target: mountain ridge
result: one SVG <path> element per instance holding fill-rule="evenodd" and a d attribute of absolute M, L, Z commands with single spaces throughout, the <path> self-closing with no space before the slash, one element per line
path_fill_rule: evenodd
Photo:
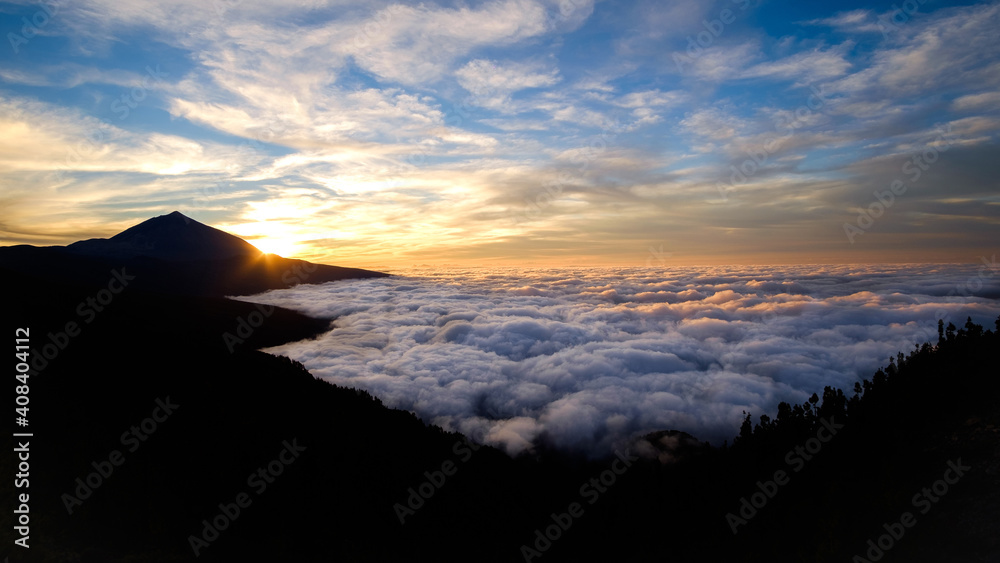
<path fill-rule="evenodd" d="M 73 280 L 77 283 L 93 287 L 106 285 L 112 270 L 126 270 L 137 279 L 131 290 L 167 294 L 205 296 L 248 295 L 274 289 L 283 289 L 302 283 L 322 283 L 347 279 L 386 277 L 390 274 L 368 270 L 320 264 L 265 253 L 238 237 L 194 220 L 174 210 L 171 214 L 153 217 L 107 239 L 90 239 L 63 246 L 38 247 L 27 245 L 0 247 L 0 271 L 13 275 L 27 275 L 47 281 Z"/>
<path fill-rule="evenodd" d="M 83 255 L 124 258 L 144 256 L 169 260 L 190 260 L 223 259 L 238 256 L 259 257 L 265 253 L 236 236 L 189 218 L 178 211 L 154 217 L 133 226 L 107 239 L 97 238 L 75 242 L 64 247 L 69 251 Z"/>

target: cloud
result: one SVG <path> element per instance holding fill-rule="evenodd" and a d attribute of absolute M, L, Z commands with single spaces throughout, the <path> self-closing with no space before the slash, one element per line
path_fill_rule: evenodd
<path fill-rule="evenodd" d="M 845 58 L 842 48 L 823 51 L 819 49 L 803 52 L 777 60 L 757 64 L 747 69 L 740 74 L 740 78 L 763 78 L 796 79 L 799 84 L 808 84 L 840 77 L 846 74 L 851 65 Z"/>
<path fill-rule="evenodd" d="M 998 84 L 997 60 L 1000 55 L 1000 43 L 996 39 L 995 29 L 1000 21 L 1000 4 L 984 4 L 944 9 L 925 19 L 913 19 L 902 25 L 893 26 L 886 46 L 875 53 L 872 61 L 868 67 L 831 85 L 832 90 L 880 97 L 927 96 L 928 90 L 940 93 L 974 84 L 979 88 Z"/>
<path fill-rule="evenodd" d="M 0 120 L 6 133 L 0 144 L 0 173 L 22 172 L 57 173 L 61 176 L 79 172 L 134 173 L 168 175 L 227 172 L 250 163 L 248 159 L 233 159 L 230 147 L 220 144 L 194 141 L 184 137 L 159 133 L 137 134 L 76 111 L 21 97 L 0 97 Z"/>
<path fill-rule="evenodd" d="M 878 24 L 878 20 L 871 10 L 863 9 L 854 10 L 838 13 L 831 17 L 809 20 L 801 23 L 805 25 L 822 26 L 831 27 L 839 31 L 851 33 L 867 33 L 880 32 L 881 29 Z"/>
<path fill-rule="evenodd" d="M 483 4 L 479 9 L 464 8 L 454 9 L 425 6 L 396 6 L 391 18 L 386 21 L 381 32 L 372 35 L 366 44 L 350 51 L 360 65 L 382 78 L 406 84 L 415 84 L 436 80 L 442 76 L 452 61 L 480 46 L 512 44 L 521 40 L 541 35 L 549 30 L 549 16 L 545 5 L 529 0 L 500 0 Z"/>
<path fill-rule="evenodd" d="M 756 41 L 750 41 L 735 45 L 717 45 L 705 48 L 698 56 L 692 59 L 685 53 L 678 52 L 674 54 L 682 60 L 691 64 L 690 69 L 687 69 L 685 64 L 680 65 L 684 73 L 689 72 L 699 79 L 712 82 L 722 82 L 739 79 L 747 66 L 761 57 L 760 47 Z"/>
<path fill-rule="evenodd" d="M 826 267 L 682 268 L 666 273 L 653 269 L 502 269 L 410 271 L 393 278 L 303 286 L 239 299 L 290 307 L 314 316 L 336 317 L 333 330 L 319 338 L 269 349 L 303 362 L 314 374 L 337 384 L 369 390 L 391 406 L 413 411 L 428 422 L 475 435 L 514 454 L 543 443 L 600 456 L 641 433 L 676 428 L 717 443 L 736 434 L 744 411 L 773 414 L 779 401 L 802 402 L 828 384 L 849 391 L 855 381 L 867 377 L 899 351 L 910 351 L 915 343 L 936 340 L 936 320 L 942 316 L 960 326 L 968 315 L 989 327 L 1000 311 L 1000 271 L 994 262 L 985 266 Z"/>
<path fill-rule="evenodd" d="M 632 92 L 621 96 L 617 102 L 621 107 L 637 109 L 637 108 L 668 106 L 676 104 L 687 98 L 687 95 L 680 91 L 663 92 L 659 90 L 648 90 Z"/>
<path fill-rule="evenodd" d="M 829 40 L 829 25 L 842 32 L 873 24 L 878 13 L 811 7 L 809 27 L 771 26 L 775 15 L 726 1 L 595 3 L 588 0 L 501 0 L 351 3 L 343 0 L 155 1 L 83 0 L 65 3 L 41 34 L 0 69 L 7 99 L 42 103 L 27 121 L 6 119 L 0 180 L 6 187 L 3 243 L 62 243 L 116 232 L 110 229 L 177 209 L 249 236 L 274 232 L 312 260 L 368 267 L 450 262 L 643 264 L 647 248 L 662 245 L 683 263 L 938 260 L 990 249 L 997 219 L 991 147 L 997 140 L 998 6 L 921 7 L 917 15 L 887 31 Z M 848 246 L 839 227 L 897 177 L 928 131 L 951 124 L 954 145 L 857 245 Z M 168 74 L 124 121 L 109 106 L 143 81 L 147 64 Z M 686 50 L 725 5 L 739 17 L 695 57 Z M 748 179 L 720 198 L 719 183 L 730 184 L 736 168 L 778 136 L 782 139 Z M 74 148 L 85 153 L 60 180 L 55 177 Z M 810 80 L 828 95 L 820 108 L 811 102 Z M 264 227 L 256 217 L 266 207 L 284 210 Z M 95 128 L 109 132 L 97 150 L 86 138 Z M 677 77 L 673 53 L 691 58 Z M 33 3 L 19 0 L 13 9 L 34 13 Z"/>
<path fill-rule="evenodd" d="M 554 69 L 550 70 L 538 63 L 521 63 L 507 62 L 503 63 L 482 59 L 474 59 L 459 69 L 454 73 L 460 85 L 472 94 L 477 104 L 490 108 L 509 111 L 510 94 L 524 89 L 551 86 L 559 82 L 558 70 Z"/>
<path fill-rule="evenodd" d="M 952 109 L 959 111 L 980 110 L 995 110 L 1000 109 L 1000 92 L 985 92 L 983 93 L 966 95 L 960 97 L 953 101 L 952 105 Z"/>
<path fill-rule="evenodd" d="M 143 134 L 130 131 L 107 122 L 89 116 L 82 112 L 23 97 L 0 97 L 0 125 L 6 133 L 0 141 L 0 176 L 11 183 L 5 190 L 5 212 L 4 231 L 31 233 L 30 243 L 66 243 L 67 233 L 88 232 L 96 236 L 111 235 L 135 223 L 129 211 L 120 215 L 105 210 L 118 204 L 126 209 L 147 208 L 169 213 L 179 200 L 190 200 L 192 183 L 208 184 L 221 178 L 240 174 L 260 163 L 261 155 L 235 151 L 228 145 L 156 132 Z M 50 223 L 44 230 L 36 227 L 44 216 Z"/>
<path fill-rule="evenodd" d="M 719 11 L 712 13 L 715 3 L 692 0 L 679 0 L 671 2 L 661 2 L 646 0 L 617 4 L 614 9 L 618 16 L 628 21 L 629 31 L 616 39 L 613 44 L 619 58 L 637 54 L 646 54 L 660 50 L 665 39 L 680 39 L 690 35 L 694 35 L 703 30 L 702 21 L 717 16 Z"/>
<path fill-rule="evenodd" d="M 631 109 L 631 115 L 635 121 L 628 127 L 635 128 L 644 125 L 650 125 L 658 123 L 663 119 L 661 113 L 667 108 L 675 107 L 689 98 L 685 93 L 678 91 L 663 92 L 659 90 L 649 90 L 627 93 L 610 102 L 618 106 Z"/>
<path fill-rule="evenodd" d="M 787 80 L 794 79 L 799 86 L 839 78 L 847 74 L 852 64 L 845 58 L 850 43 L 824 50 L 820 49 L 804 50 L 792 55 L 754 63 L 765 57 L 758 41 L 752 40 L 733 45 L 716 45 L 705 48 L 694 57 L 687 53 L 674 53 L 681 63 L 679 68 L 682 72 L 689 73 L 702 80 L 712 82 L 722 82 L 753 79 Z"/>

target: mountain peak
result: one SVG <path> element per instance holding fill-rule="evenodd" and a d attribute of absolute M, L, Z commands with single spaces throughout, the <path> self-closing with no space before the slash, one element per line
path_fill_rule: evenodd
<path fill-rule="evenodd" d="M 77 254 L 115 258 L 130 258 L 144 256 L 168 260 L 216 260 L 237 257 L 258 257 L 263 254 L 260 250 L 238 237 L 206 225 L 188 217 L 178 211 L 151 218 L 108 239 L 91 239 L 71 244 L 66 249 Z"/>
<path fill-rule="evenodd" d="M 110 267 L 125 269 L 137 280 L 132 286 L 137 291 L 208 296 L 249 295 L 272 289 L 286 288 L 301 283 L 321 283 L 352 278 L 384 277 L 388 274 L 360 269 L 318 264 L 266 254 L 240 238 L 192 219 L 175 211 L 139 223 L 108 239 L 93 239 L 77 242 L 64 247 L 36 247 L 25 245 L 0 248 L 0 271 L 12 273 L 49 283 L 99 287 L 106 284 Z"/>

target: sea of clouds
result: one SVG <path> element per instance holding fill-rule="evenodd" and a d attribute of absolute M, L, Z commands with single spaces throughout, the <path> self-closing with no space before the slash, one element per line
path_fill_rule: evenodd
<path fill-rule="evenodd" d="M 336 384 L 368 390 L 389 406 L 413 411 L 425 421 L 465 434 L 515 454 L 543 444 L 600 456 L 611 452 L 637 434 L 675 428 L 717 444 L 736 435 L 744 412 L 774 414 L 779 401 L 800 403 L 829 384 L 850 393 L 855 381 L 868 377 L 899 351 L 910 352 L 918 342 L 937 342 L 937 318 L 962 326 L 968 317 L 992 330 L 1000 309 L 1000 267 L 989 258 L 977 265 L 811 266 L 711 268 L 416 269 L 400 272 L 396 277 L 299 286 L 240 299 L 285 307 L 318 317 L 336 317 L 331 331 L 318 338 L 267 349 L 302 362 L 313 374 Z"/>

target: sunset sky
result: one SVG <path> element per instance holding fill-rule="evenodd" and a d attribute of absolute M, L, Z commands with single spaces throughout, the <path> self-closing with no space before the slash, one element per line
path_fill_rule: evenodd
<path fill-rule="evenodd" d="M 936 2 L 664 1 L 514 0 L 418 3 L 250 0 L 144 1 L 0 2 L 0 244 L 54 245 L 114 234 L 143 220 L 175 210 L 245 238 L 265 251 L 339 265 L 392 268 L 422 264 L 623 265 L 976 261 L 996 253 L 1000 232 L 1000 33 L 1000 4 Z"/>

